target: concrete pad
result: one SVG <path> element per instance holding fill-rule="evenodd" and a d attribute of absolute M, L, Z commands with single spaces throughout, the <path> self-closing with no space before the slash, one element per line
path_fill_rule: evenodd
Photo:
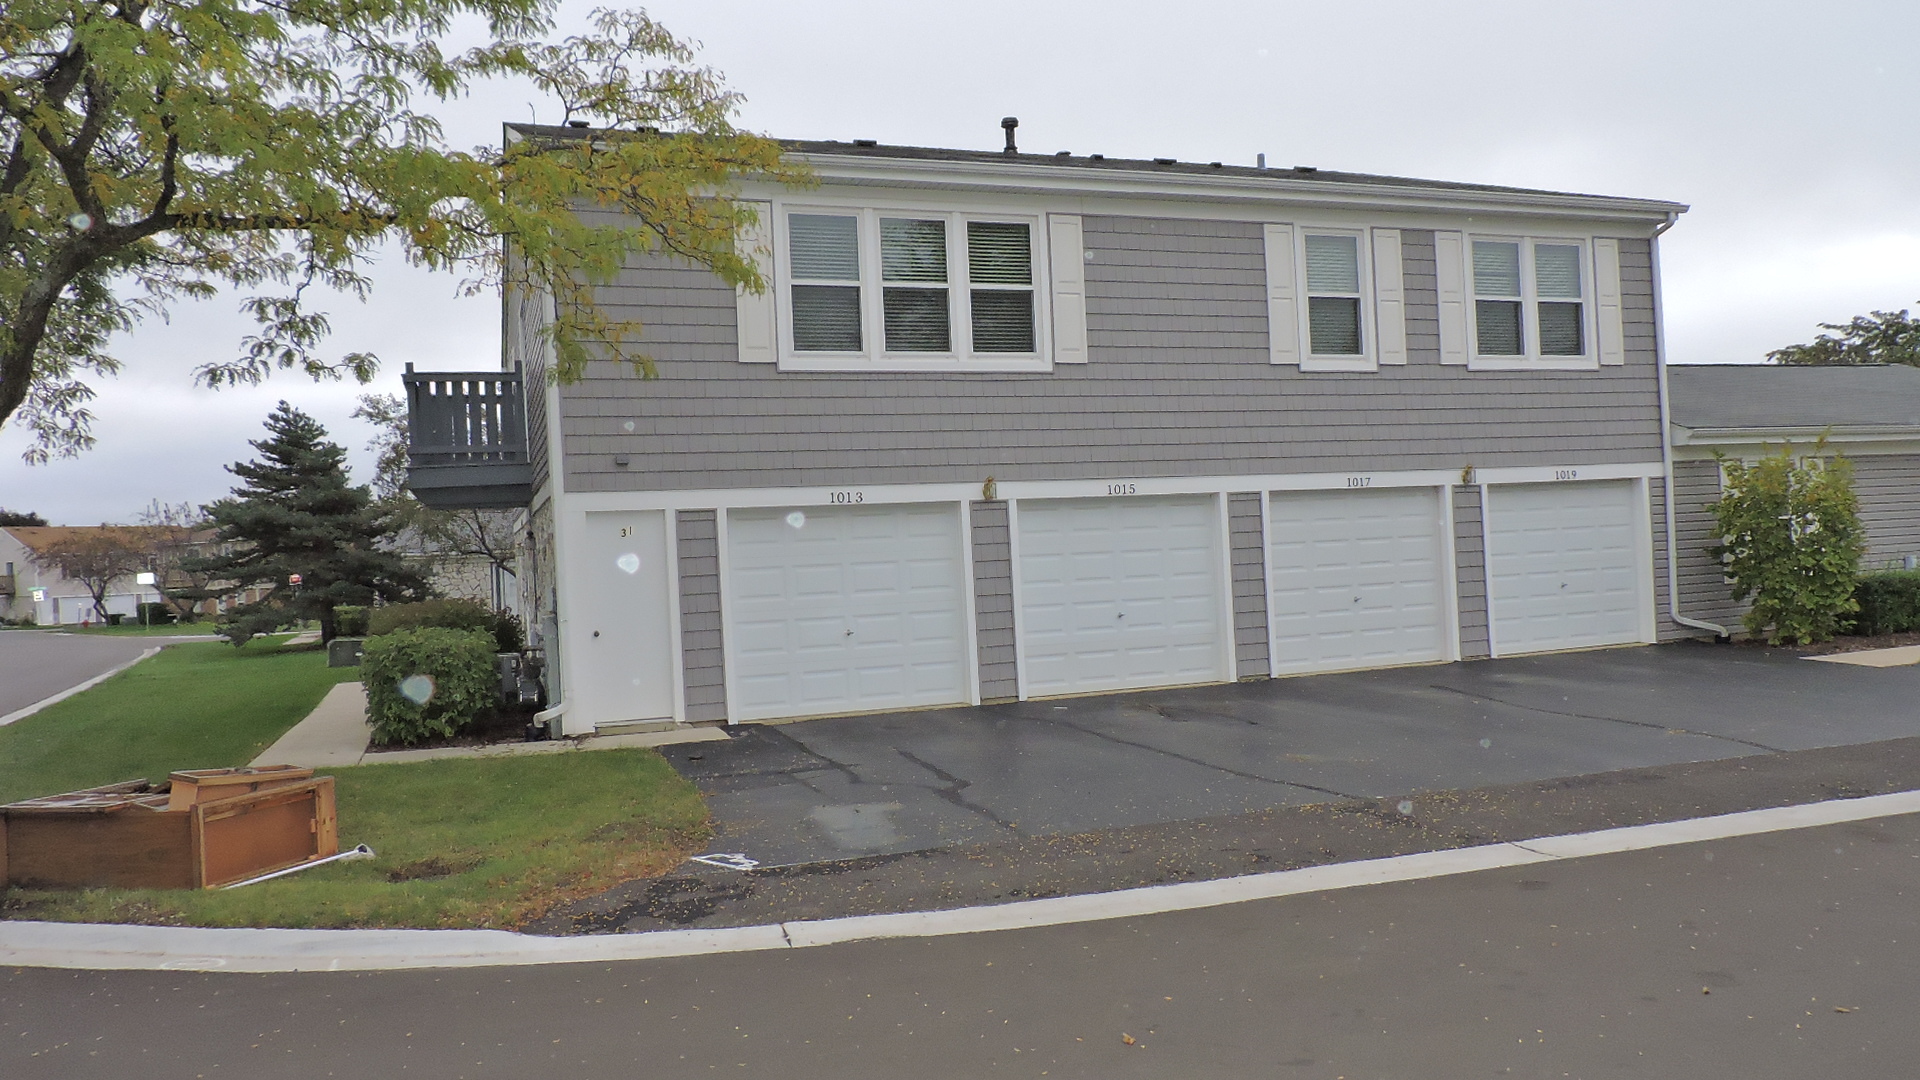
<path fill-rule="evenodd" d="M 333 687 L 309 716 L 287 732 L 252 762 L 254 766 L 285 764 L 321 768 L 357 765 L 368 746 L 370 734 L 364 689 L 359 682 L 345 682 Z"/>
<path fill-rule="evenodd" d="M 1877 668 L 1904 666 L 1920 663 L 1920 645 L 1915 645 L 1806 657 L 1804 659 Z"/>

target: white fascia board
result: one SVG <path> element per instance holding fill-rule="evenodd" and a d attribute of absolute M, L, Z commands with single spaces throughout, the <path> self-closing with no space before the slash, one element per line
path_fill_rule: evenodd
<path fill-rule="evenodd" d="M 1859 455 L 1920 454 L 1920 428 L 1902 425 L 1848 427 L 1844 428 L 1690 429 L 1677 426 L 1672 427 L 1671 443 L 1677 460 L 1708 460 L 1718 451 L 1736 455 L 1759 453 L 1788 444 L 1798 447 L 1811 447 L 1824 435 L 1829 446 L 1845 448 L 1848 453 Z"/>
<path fill-rule="evenodd" d="M 1477 468 L 1473 470 L 1474 482 L 1482 485 L 1556 483 L 1604 480 L 1639 479 L 1664 476 L 1665 468 L 1661 461 L 1638 463 L 1598 464 L 1573 463 L 1565 465 Z"/>
<path fill-rule="evenodd" d="M 1120 196 L 1378 209 L 1382 208 L 1566 217 L 1643 223 L 1652 228 L 1689 209 L 1686 205 L 1667 201 L 1569 194 L 1491 191 L 1293 179 L 1278 169 L 1272 178 L 1164 174 L 1030 164 L 873 158 L 794 153 L 789 156 L 813 169 L 821 181 L 833 184 L 964 189 L 1064 196 Z"/>

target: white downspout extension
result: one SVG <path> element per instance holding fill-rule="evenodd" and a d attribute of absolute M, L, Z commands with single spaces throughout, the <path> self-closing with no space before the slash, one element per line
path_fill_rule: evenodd
<path fill-rule="evenodd" d="M 1670 213 L 1666 221 L 1657 228 L 1651 240 L 1651 274 L 1660 424 L 1663 460 L 1663 493 L 1666 533 L 1669 612 L 1671 619 L 1682 626 L 1709 631 L 1722 639 L 1732 636 L 1727 627 L 1683 616 L 1679 610 L 1678 549 L 1671 429 L 1660 261 L 1658 248 L 1659 237 L 1676 223 L 1678 215 Z"/>

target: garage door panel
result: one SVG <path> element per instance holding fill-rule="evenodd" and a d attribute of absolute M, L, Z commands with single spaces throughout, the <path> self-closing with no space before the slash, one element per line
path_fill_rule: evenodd
<path fill-rule="evenodd" d="M 1023 682 L 1029 695 L 1077 693 L 1224 680 L 1224 583 L 1216 502 L 1208 497 L 1168 498 L 1021 503 L 1018 514 L 1022 597 L 1017 625 L 1024 655 Z"/>
<path fill-rule="evenodd" d="M 966 639 L 964 567 L 958 508 L 940 505 L 729 511 L 727 591 L 737 720 L 962 703 L 968 700 L 970 644 Z"/>
<path fill-rule="evenodd" d="M 1446 594 L 1450 579 L 1442 533 L 1444 519 L 1437 490 L 1427 488 L 1275 493 L 1269 501 L 1269 610 L 1272 618 L 1274 669 L 1280 674 L 1444 660 L 1449 654 Z"/>
<path fill-rule="evenodd" d="M 1639 485 L 1631 480 L 1582 483 L 1496 486 L 1489 489 L 1487 516 L 1490 621 L 1495 650 L 1504 654 L 1630 643 L 1641 640 L 1644 609 L 1649 600 L 1641 554 L 1643 525 L 1638 505 Z"/>

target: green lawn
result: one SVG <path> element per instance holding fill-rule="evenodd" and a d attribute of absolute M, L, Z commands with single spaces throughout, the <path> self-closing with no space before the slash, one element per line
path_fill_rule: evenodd
<path fill-rule="evenodd" d="M 279 637 L 257 640 L 241 650 L 225 643 L 187 643 L 174 646 L 89 690 L 0 730 L 0 803 L 137 778 L 161 781 L 171 770 L 243 766 L 306 715 L 335 683 L 355 679 L 358 669 L 328 669 L 323 652 L 280 651 Z"/>
<path fill-rule="evenodd" d="M 287 878 L 231 891 L 90 890 L 73 892 L 8 891 L 0 905 L 4 917 L 229 926 L 314 926 L 513 927 L 570 898 L 589 895 L 624 880 L 666 872 L 707 841 L 708 815 L 697 791 L 650 749 L 485 759 L 453 759 L 336 769 L 341 844 L 369 844 L 379 857 L 335 864 Z M 329 669 L 318 652 L 282 652 L 265 642 L 238 651 L 223 643 L 177 645 L 120 675 L 0 732 L 0 802 L 140 777 L 158 780 L 174 769 L 243 765 L 310 710 L 334 683 L 354 678 L 358 669 Z"/>
<path fill-rule="evenodd" d="M 215 633 L 215 624 L 210 621 L 192 623 L 179 623 L 150 626 L 143 626 L 136 623 L 122 626 L 105 626 L 97 625 L 85 628 L 75 625 L 67 625 L 57 628 L 60 632 L 89 635 L 142 637 L 149 636 L 178 636 L 209 635 Z"/>

